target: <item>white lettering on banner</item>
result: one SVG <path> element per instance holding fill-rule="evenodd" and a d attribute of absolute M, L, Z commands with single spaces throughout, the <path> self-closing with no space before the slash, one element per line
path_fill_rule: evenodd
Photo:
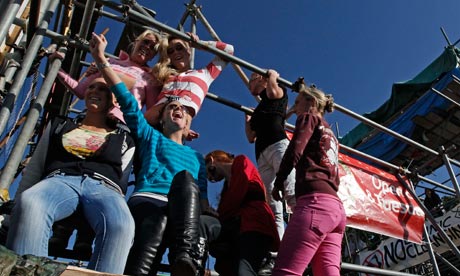
<path fill-rule="evenodd" d="M 387 195 L 389 193 L 399 198 L 404 197 L 405 200 L 413 200 L 413 198 L 410 194 L 410 192 L 404 189 L 401 186 L 397 187 L 391 185 L 387 182 L 382 180 L 375 174 L 371 176 L 372 185 L 377 191 L 373 193 L 366 188 L 366 193 L 369 199 L 373 203 L 377 203 L 380 207 L 386 211 L 390 211 L 395 213 L 415 215 L 420 217 L 424 217 L 424 213 L 422 209 L 418 206 L 414 206 L 409 204 L 404 204 L 399 200 L 388 198 Z"/>
<path fill-rule="evenodd" d="M 340 154 L 340 165 L 339 167 L 340 183 L 338 194 L 342 201 L 347 215 L 347 225 L 351 227 L 390 236 L 395 238 L 408 240 L 419 243 L 422 241 L 422 233 L 424 221 L 424 213 L 416 201 L 395 176 L 378 168 L 369 165 L 346 155 Z"/>
<path fill-rule="evenodd" d="M 399 271 L 429 260 L 428 247 L 426 244 L 417 244 L 402 240 L 390 238 L 381 243 L 375 251 L 363 251 L 358 254 L 362 264 L 363 265 Z M 456 246 L 460 246 L 460 203 L 443 216 L 436 219 L 437 223 L 441 227 Z M 446 252 L 450 249 L 447 243 L 442 238 L 434 226 L 427 222 L 427 227 L 433 250 L 439 254 Z"/>

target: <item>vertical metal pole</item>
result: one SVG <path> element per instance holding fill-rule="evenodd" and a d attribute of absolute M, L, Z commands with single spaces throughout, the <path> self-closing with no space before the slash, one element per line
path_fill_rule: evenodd
<path fill-rule="evenodd" d="M 5 39 L 9 29 L 13 23 L 14 20 L 18 12 L 21 5 L 22 0 L 10 0 L 9 3 L 3 11 L 0 16 L 0 45 Z"/>
<path fill-rule="evenodd" d="M 439 269 L 433 249 L 429 235 L 426 225 L 424 225 L 424 234 L 426 241 L 427 239 L 428 250 L 429 248 L 428 252 L 433 266 L 433 271 L 435 276 L 440 276 L 440 272 Z"/>
<path fill-rule="evenodd" d="M 52 86 L 57 75 L 58 71 L 63 61 L 59 59 L 54 59 L 49 70 L 36 99 L 33 103 L 27 115 L 27 118 L 9 157 L 0 176 L 0 189 L 8 189 L 14 179 L 15 174 L 21 161 L 28 143 L 33 134 L 36 124 L 45 104 Z M 65 54 L 66 52 L 66 48 L 60 48 L 59 51 Z"/>
<path fill-rule="evenodd" d="M 459 185 L 456 178 L 455 173 L 454 173 L 449 159 L 446 153 L 445 154 L 445 150 L 444 146 L 441 146 L 440 149 L 440 154 L 442 157 L 444 163 L 448 172 L 454 188 L 456 192 L 456 195 L 457 199 L 460 199 L 460 190 Z"/>
<path fill-rule="evenodd" d="M 43 40 L 45 30 L 48 28 L 49 23 L 58 4 L 60 0 L 52 0 L 42 21 L 39 29 L 32 40 L 27 50 L 22 63 L 21 68 L 17 73 L 15 79 L 9 92 L 6 96 L 2 106 L 0 110 L 0 134 L 4 132 L 7 122 L 14 107 L 15 102 L 20 89 L 23 85 L 29 71 L 39 49 Z"/>
<path fill-rule="evenodd" d="M 218 41 L 222 41 L 218 35 L 205 17 L 198 6 L 195 11 L 199 19 L 200 20 L 211 35 L 212 37 Z M 245 73 L 242 70 L 240 66 L 236 64 L 232 64 L 233 67 L 242 79 L 246 86 L 248 86 L 249 82 L 249 80 Z"/>
<path fill-rule="evenodd" d="M 79 38 L 85 39 L 88 35 L 89 29 L 96 3 L 94 0 L 88 0 L 86 4 L 82 20 L 82 24 L 79 33 Z M 72 76 L 75 76 L 77 72 L 80 65 L 80 61 L 82 56 L 82 51 L 76 48 L 72 60 L 71 67 L 68 73 Z M 64 94 L 59 114 L 62 115 L 66 115 L 68 108 L 70 103 L 71 95 L 69 91 Z"/>
<path fill-rule="evenodd" d="M 419 206 L 425 213 L 426 218 L 430 221 L 432 225 L 436 230 L 449 247 L 455 255 L 459 261 L 460 259 L 460 251 L 457 247 L 442 228 L 438 225 L 434 217 L 421 201 L 416 194 L 413 188 L 409 186 L 400 174 L 396 174 L 396 176 L 398 180 L 411 195 L 415 201 L 419 204 Z"/>
<path fill-rule="evenodd" d="M 15 73 L 20 66 L 20 65 L 16 60 L 12 59 L 9 59 L 7 67 L 4 73 L 4 76 L 0 78 L 0 91 L 4 91 L 7 83 L 10 83 Z"/>
<path fill-rule="evenodd" d="M 197 23 L 196 15 L 192 14 L 190 14 L 191 16 L 191 32 L 192 34 L 196 34 L 196 21 Z M 194 68 L 194 64 L 195 56 L 196 49 L 192 47 L 191 50 L 190 67 L 190 68 Z"/>
<path fill-rule="evenodd" d="M 222 41 L 221 40 L 215 31 L 202 13 L 200 8 L 195 6 L 196 7 L 195 12 L 199 19 L 214 39 L 218 41 Z M 243 81 L 245 85 L 249 88 L 249 79 L 243 71 L 239 65 L 232 63 L 232 66 L 237 73 Z M 255 96 L 256 101 L 259 102 L 261 100 L 259 96 Z"/>

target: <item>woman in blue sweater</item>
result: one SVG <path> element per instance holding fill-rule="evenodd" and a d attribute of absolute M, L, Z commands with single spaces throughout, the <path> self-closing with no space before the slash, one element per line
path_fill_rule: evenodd
<path fill-rule="evenodd" d="M 136 142 L 137 151 L 136 188 L 128 203 L 136 223 L 135 241 L 130 253 L 125 274 L 136 275 L 146 275 L 155 271 L 161 259 L 161 246 L 166 225 L 171 228 L 172 236 L 165 239 L 170 249 L 170 260 L 173 275 L 194 275 L 203 270 L 203 264 L 205 257 L 206 238 L 210 238 L 205 230 L 200 233 L 200 218 L 201 210 L 208 211 L 206 171 L 203 156 L 188 146 L 183 145 L 183 139 L 187 124 L 187 117 L 188 109 L 180 104 L 179 99 L 170 99 L 160 114 L 162 133 L 153 127 L 147 122 L 138 106 L 137 102 L 115 72 L 111 68 L 104 55 L 107 42 L 103 35 L 94 34 L 90 42 L 90 49 L 94 59 L 103 76 L 113 91 L 124 115 L 125 120 Z"/>

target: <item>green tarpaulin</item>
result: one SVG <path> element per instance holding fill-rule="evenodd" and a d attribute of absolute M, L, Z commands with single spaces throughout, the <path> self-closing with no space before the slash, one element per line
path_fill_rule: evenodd
<path fill-rule="evenodd" d="M 419 97 L 429 89 L 433 83 L 437 81 L 444 73 L 448 72 L 457 67 L 460 50 L 452 46 L 450 46 L 445 49 L 443 53 L 426 68 L 411 80 L 401 83 L 397 83 L 393 84 L 390 98 L 381 106 L 376 110 L 369 113 L 363 114 L 363 116 L 379 124 L 383 124 L 396 114 L 409 103 Z M 340 142 L 346 146 L 353 147 L 357 146 L 374 128 L 363 123 L 361 123 L 340 139 Z"/>

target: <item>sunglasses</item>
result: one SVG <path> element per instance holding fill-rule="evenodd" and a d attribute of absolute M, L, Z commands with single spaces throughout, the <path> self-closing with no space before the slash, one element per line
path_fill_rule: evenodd
<path fill-rule="evenodd" d="M 189 113 L 187 108 L 186 106 L 173 103 L 171 104 L 170 104 L 165 108 L 168 110 L 181 110 L 183 112 L 188 114 Z"/>
<path fill-rule="evenodd" d="M 145 47 L 146 45 L 150 50 L 155 51 L 155 46 L 156 46 L 158 42 L 153 40 L 147 39 L 141 39 L 143 40 L 139 40 L 141 44 L 142 43 Z"/>
<path fill-rule="evenodd" d="M 168 48 L 167 50 L 167 54 L 170 55 L 174 53 L 175 51 L 180 52 L 184 50 L 185 48 L 182 44 L 178 43 L 172 47 Z"/>

